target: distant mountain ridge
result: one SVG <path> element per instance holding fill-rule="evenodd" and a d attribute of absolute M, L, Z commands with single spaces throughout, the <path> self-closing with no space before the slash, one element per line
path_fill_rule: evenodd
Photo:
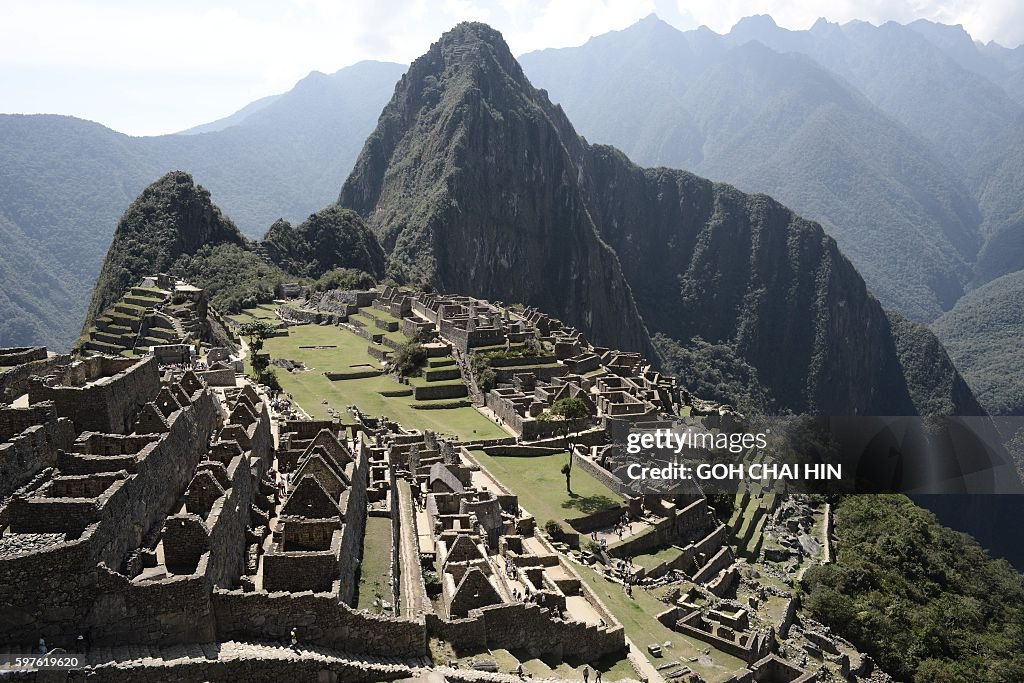
<path fill-rule="evenodd" d="M 807 31 L 787 31 L 766 16 L 746 17 L 724 36 L 705 29 L 681 32 L 652 15 L 628 29 L 595 37 L 581 47 L 533 52 L 522 56 L 525 71 L 563 106 L 589 140 L 614 144 L 640 163 L 681 167 L 755 191 L 767 192 L 822 223 L 853 261 L 883 304 L 919 321 L 929 322 L 948 309 L 976 282 L 1024 261 L 1002 249 L 987 257 L 986 240 L 1004 230 L 1015 218 L 1004 206 L 1022 182 L 1001 182 L 988 193 L 984 178 L 1005 179 L 1008 174 L 987 170 L 965 145 L 954 145 L 955 133 L 978 115 L 986 126 L 966 134 L 995 158 L 1016 154 L 1022 145 L 995 141 L 1012 135 L 1014 113 L 1023 109 L 983 75 L 967 70 L 920 34 L 930 25 L 872 27 L 859 21 L 841 26 L 820 21 Z M 954 126 L 941 124 L 946 114 L 923 94 L 941 87 L 932 76 L 926 88 L 899 74 L 933 63 L 952 81 L 963 81 L 965 93 L 945 97 L 959 122 Z M 997 268 L 984 265 L 994 258 L 1003 260 Z M 995 63 L 978 53 L 978 62 Z"/>
<path fill-rule="evenodd" d="M 298 222 L 332 201 L 405 66 L 364 61 L 331 75 L 313 74 L 290 91 L 214 124 L 199 134 L 134 138 L 73 117 L 0 115 L 0 232 L 3 242 L 0 259 L 0 346 L 44 343 L 56 349 L 67 349 L 77 336 L 89 303 L 89 291 L 95 281 L 116 225 L 126 206 L 154 179 L 171 170 L 186 170 L 212 192 L 217 202 L 247 236 L 261 236 L 278 217 Z"/>

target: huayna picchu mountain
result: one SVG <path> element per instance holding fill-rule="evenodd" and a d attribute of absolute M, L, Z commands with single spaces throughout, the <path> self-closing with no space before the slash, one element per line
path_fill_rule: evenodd
<path fill-rule="evenodd" d="M 445 34 L 403 76 L 342 189 L 339 202 L 363 215 L 389 254 L 389 273 L 403 281 L 428 283 L 438 289 L 531 304 L 569 321 L 604 344 L 643 351 L 653 348 L 615 253 L 603 242 L 578 184 L 585 147 L 562 112 L 531 86 L 498 32 L 485 25 L 464 23 Z"/>
<path fill-rule="evenodd" d="M 935 397 L 914 396 L 902 369 L 893 329 L 880 304 L 869 294 L 861 277 L 818 224 L 802 219 L 766 195 L 753 195 L 676 170 L 639 168 L 613 147 L 593 146 L 577 135 L 562 110 L 531 85 L 498 32 L 480 23 L 463 23 L 441 37 L 403 76 L 341 191 L 339 203 L 362 214 L 388 254 L 388 273 L 402 280 L 427 283 L 439 289 L 534 305 L 574 324 L 601 344 L 648 351 L 650 329 L 687 345 L 696 339 L 729 347 L 756 372 L 775 408 L 827 414 L 912 414 Z M 930 377 L 929 387 L 962 386 L 959 375 L 942 382 Z M 977 404 L 971 399 L 953 408 L 973 412 Z M 688 368 L 673 368 L 685 381 Z"/>

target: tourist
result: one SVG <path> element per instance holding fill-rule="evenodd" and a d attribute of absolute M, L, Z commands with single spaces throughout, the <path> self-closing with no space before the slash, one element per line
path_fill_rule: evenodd
<path fill-rule="evenodd" d="M 590 674 L 589 666 L 585 665 L 584 666 L 582 672 L 583 676 L 583 679 L 584 683 L 588 683 L 587 682 L 589 678 L 589 672 Z"/>
<path fill-rule="evenodd" d="M 521 679 L 525 677 L 522 662 L 518 662 L 517 666 L 514 673 Z"/>
<path fill-rule="evenodd" d="M 602 683 L 602 673 L 599 669 L 595 667 L 594 672 L 595 670 L 595 683 Z"/>
<path fill-rule="evenodd" d="M 44 638 L 40 637 L 38 644 L 38 648 L 39 654 L 44 655 L 47 653 L 47 646 Z"/>
<path fill-rule="evenodd" d="M 290 631 L 290 647 L 293 651 L 298 652 L 298 645 L 296 629 L 293 627 Z"/>

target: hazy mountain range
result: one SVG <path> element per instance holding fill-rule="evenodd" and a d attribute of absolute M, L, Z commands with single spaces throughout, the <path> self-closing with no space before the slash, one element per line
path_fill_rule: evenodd
<path fill-rule="evenodd" d="M 961 29 L 922 22 L 877 27 L 857 22 L 840 26 L 821 21 L 808 31 L 786 31 L 764 16 L 743 20 L 725 37 L 704 29 L 683 33 L 652 16 L 627 29 L 597 37 L 579 48 L 539 51 L 520 58 L 527 76 L 559 106 L 589 143 L 612 143 L 638 164 L 684 168 L 747 190 L 769 194 L 826 228 L 882 303 L 913 320 L 931 322 L 953 307 L 969 289 L 1024 266 L 1022 106 L 1024 50 L 976 44 Z M 261 235 L 279 216 L 296 222 L 332 201 L 405 66 L 365 62 L 331 75 L 311 74 L 287 94 L 260 99 L 230 117 L 171 136 L 131 138 L 87 122 L 60 116 L 0 116 L 0 151 L 8 161 L 0 172 L 0 229 L 7 249 L 0 256 L 0 339 L 7 344 L 41 341 L 63 347 L 77 334 L 89 291 L 118 215 L 145 184 L 172 167 L 189 171 L 248 236 Z M 422 227 L 385 225 L 386 218 L 371 217 L 388 252 L 412 251 Z M 656 284 L 653 271 L 630 286 L 677 290 L 676 274 L 666 272 Z M 598 232 L 611 245 L 623 235 L 613 225 Z M 353 185 L 343 200 L 370 202 Z M 640 254 L 620 257 L 622 271 Z M 645 259 L 660 247 L 651 239 Z M 441 262 L 428 275 L 447 273 Z"/>
<path fill-rule="evenodd" d="M 155 179 L 170 170 L 185 169 L 215 194 L 217 201 L 247 235 L 260 235 L 279 217 L 298 222 L 332 201 L 405 66 L 364 61 L 331 75 L 313 72 L 286 94 L 262 100 L 234 116 L 193 129 L 195 133 L 136 138 L 117 133 L 98 124 L 69 117 L 0 115 L 0 251 L 0 345 L 42 343 L 66 349 L 79 333 L 92 288 L 119 217 L 134 197 Z"/>

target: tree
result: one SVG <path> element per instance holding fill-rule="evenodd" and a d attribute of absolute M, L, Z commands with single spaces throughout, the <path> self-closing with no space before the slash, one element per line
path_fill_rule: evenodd
<path fill-rule="evenodd" d="M 275 332 L 274 327 L 261 319 L 241 324 L 238 331 L 241 336 L 245 337 L 249 345 L 250 363 L 256 381 L 276 390 L 280 390 L 280 385 L 275 373 L 269 367 L 270 361 L 268 356 L 261 353 L 266 339 L 273 336 Z"/>
<path fill-rule="evenodd" d="M 579 428 L 591 414 L 589 403 L 578 397 L 568 397 L 556 400 L 545 414 L 550 416 L 546 419 L 559 419 L 562 426 L 563 436 L 568 440 L 570 433 L 578 432 Z M 568 461 L 562 468 L 561 472 L 566 478 L 567 491 L 571 496 L 571 478 L 574 444 L 568 443 L 569 456 Z"/>
<path fill-rule="evenodd" d="M 248 342 L 252 368 L 258 376 L 264 371 L 269 363 L 268 359 L 260 355 L 266 339 L 273 336 L 275 332 L 274 328 L 266 322 L 261 320 L 254 320 L 241 325 L 238 331 L 241 336 L 245 337 Z"/>
<path fill-rule="evenodd" d="M 415 376 L 419 374 L 421 369 L 427 362 L 427 356 L 426 349 L 418 342 L 411 341 L 405 344 L 395 351 L 392 361 L 392 371 L 399 376 L 404 377 Z"/>

